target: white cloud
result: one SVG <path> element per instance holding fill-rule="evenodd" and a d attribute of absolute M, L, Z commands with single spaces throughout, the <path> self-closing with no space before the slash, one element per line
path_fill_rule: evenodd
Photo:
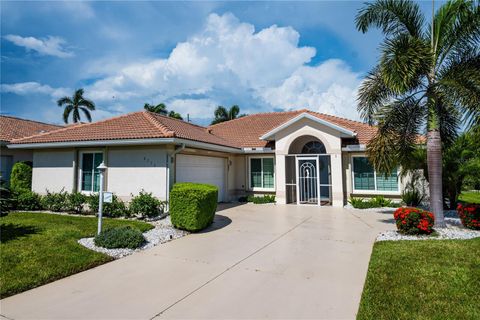
<path fill-rule="evenodd" d="M 44 94 L 51 96 L 52 99 L 57 99 L 70 93 L 70 89 L 66 88 L 54 88 L 48 85 L 44 85 L 37 82 L 22 82 L 24 83 L 5 84 L 1 84 L 0 88 L 2 92 L 9 93 L 13 93 L 19 95 Z"/>
<path fill-rule="evenodd" d="M 306 108 L 325 113 L 351 118 L 358 119 L 358 114 L 356 110 L 356 101 L 357 89 L 360 83 L 360 75 L 351 71 L 349 67 L 341 60 L 331 59 L 317 66 L 303 66 L 299 68 L 279 86 L 266 89 L 260 93 L 261 98 L 266 102 L 272 106 L 288 109 L 293 108 Z"/>
<path fill-rule="evenodd" d="M 256 112 L 278 108 L 286 109 L 305 108 L 352 118 L 356 117 L 355 104 L 356 91 L 360 80 L 358 74 L 351 71 L 347 65 L 340 60 L 328 60 L 316 66 L 307 65 L 316 54 L 315 48 L 299 46 L 299 33 L 291 27 L 279 27 L 274 25 L 256 32 L 252 24 L 240 22 L 234 15 L 228 13 L 223 15 L 211 14 L 207 19 L 204 28 L 184 42 L 178 43 L 167 58 L 131 63 L 111 71 L 109 76 L 96 82 L 85 90 L 93 100 L 107 102 L 114 98 L 124 102 L 129 101 L 137 108 L 145 102 L 166 102 L 167 106 L 184 114 L 189 113 L 194 117 L 212 117 L 214 107 L 219 104 L 227 105 L 240 104 L 243 112 Z M 188 98 L 192 95 L 204 96 L 200 100 Z"/>
<path fill-rule="evenodd" d="M 74 53 L 67 50 L 64 46 L 67 43 L 62 38 L 53 36 L 49 36 L 43 39 L 38 39 L 34 37 L 24 37 L 17 35 L 10 34 L 3 37 L 18 46 L 24 47 L 28 50 L 32 50 L 36 51 L 41 54 L 46 55 L 57 56 L 55 57 L 65 58 L 74 56 Z"/>

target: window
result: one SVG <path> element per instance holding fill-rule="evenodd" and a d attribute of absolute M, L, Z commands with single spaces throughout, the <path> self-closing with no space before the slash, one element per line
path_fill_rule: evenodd
<path fill-rule="evenodd" d="M 274 157 L 262 157 L 260 158 L 250 158 L 250 185 L 251 189 L 274 189 Z"/>
<path fill-rule="evenodd" d="M 96 168 L 103 162 L 103 153 L 99 152 L 94 153 L 82 153 L 82 157 L 81 159 L 82 163 L 81 170 L 81 190 L 83 191 L 98 192 L 100 188 L 100 171 Z"/>
<path fill-rule="evenodd" d="M 323 143 L 319 141 L 310 141 L 303 146 L 302 150 L 302 154 L 323 154 L 327 152 Z"/>
<path fill-rule="evenodd" d="M 385 175 L 381 173 L 376 172 L 373 167 L 368 161 L 368 157 L 353 157 L 353 180 L 354 190 L 370 191 L 398 191 L 398 177 L 396 168 L 390 173 Z"/>

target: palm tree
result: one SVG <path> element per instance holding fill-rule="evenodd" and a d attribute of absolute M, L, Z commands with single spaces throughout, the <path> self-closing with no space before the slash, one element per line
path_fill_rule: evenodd
<path fill-rule="evenodd" d="M 363 119 L 371 124 L 378 123 L 378 132 L 367 146 L 368 156 L 375 168 L 381 172 L 387 172 L 408 159 L 417 146 L 422 134 L 426 133 L 427 160 L 430 192 L 430 209 L 435 213 L 435 227 L 444 227 L 442 188 L 442 147 L 449 144 L 456 136 L 459 125 L 463 123 L 467 126 L 480 122 L 480 7 L 477 1 L 448 1 L 433 14 L 432 21 L 428 26 L 418 4 L 405 0 L 378 0 L 364 6 L 359 12 L 356 18 L 357 29 L 365 34 L 371 27 L 379 27 L 386 36 L 381 46 L 381 56 L 377 65 L 367 76 L 359 88 L 358 101 L 358 109 Z"/>
<path fill-rule="evenodd" d="M 176 119 L 183 120 L 183 116 L 182 118 L 181 114 L 178 113 L 172 110 L 168 113 L 168 117 L 174 118 Z"/>
<path fill-rule="evenodd" d="M 92 101 L 87 99 L 83 97 L 84 91 L 83 89 L 77 89 L 72 97 L 65 96 L 57 101 L 58 106 L 61 107 L 65 105 L 63 116 L 63 120 L 67 125 L 70 114 L 72 114 L 73 123 L 81 122 L 80 110 L 83 112 L 89 122 L 93 121 L 92 120 L 90 112 L 95 110 L 95 105 Z"/>
<path fill-rule="evenodd" d="M 224 106 L 219 106 L 215 109 L 214 114 L 215 117 L 211 124 L 215 124 L 235 119 L 241 117 L 245 116 L 244 114 L 240 115 L 239 116 L 240 110 L 240 109 L 238 105 L 233 105 L 228 111 Z"/>
<path fill-rule="evenodd" d="M 152 105 L 148 103 L 145 103 L 144 105 L 144 109 L 151 112 L 156 113 L 162 114 L 163 115 L 167 115 L 167 109 L 165 104 L 164 103 L 160 103 L 156 105 Z"/>

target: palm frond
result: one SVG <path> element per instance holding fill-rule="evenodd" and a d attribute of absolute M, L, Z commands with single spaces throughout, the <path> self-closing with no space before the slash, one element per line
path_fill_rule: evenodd
<path fill-rule="evenodd" d="M 422 79 L 427 75 L 430 70 L 432 60 L 430 47 L 429 43 L 422 39 L 413 37 L 409 35 L 403 34 L 395 38 L 386 40 L 382 45 L 382 56 L 380 62 L 380 74 L 387 88 L 398 94 L 402 94 L 415 89 L 421 84 Z"/>
<path fill-rule="evenodd" d="M 78 106 L 82 106 L 87 108 L 88 110 L 93 111 L 95 110 L 95 105 L 93 101 L 83 98 L 78 102 Z"/>
<path fill-rule="evenodd" d="M 78 104 L 83 98 L 84 91 L 81 87 L 80 89 L 77 89 L 74 94 L 73 98 L 74 104 Z"/>
<path fill-rule="evenodd" d="M 385 85 L 378 66 L 370 72 L 368 74 L 361 84 L 358 91 L 357 102 L 358 102 L 357 109 L 362 119 L 372 126 L 375 122 L 374 116 L 380 107 L 381 107 L 396 95 Z"/>
<path fill-rule="evenodd" d="M 240 113 L 240 109 L 238 105 L 233 105 L 230 109 L 228 113 L 229 113 L 228 117 L 230 121 L 231 120 L 237 118 L 238 114 Z"/>
<path fill-rule="evenodd" d="M 73 108 L 73 122 L 75 123 L 80 122 L 81 119 L 80 116 L 78 108 Z"/>
<path fill-rule="evenodd" d="M 418 4 L 414 2 L 406 0 L 378 0 L 372 3 L 368 3 L 360 10 L 355 19 L 356 26 L 358 30 L 364 33 L 368 31 L 371 26 L 376 27 L 381 29 L 386 36 L 395 36 L 399 34 L 406 33 L 415 37 L 421 37 L 422 33 L 422 28 L 424 24 L 424 18 L 422 13 Z"/>
<path fill-rule="evenodd" d="M 57 100 L 57 105 L 60 107 L 65 104 L 73 104 L 73 102 L 71 98 L 66 96 L 64 97 L 63 97 Z"/>
<path fill-rule="evenodd" d="M 73 109 L 73 105 L 69 104 L 65 107 L 64 111 L 63 116 L 64 123 L 66 124 L 68 123 L 68 119 L 70 114 Z"/>
<path fill-rule="evenodd" d="M 80 107 L 80 111 L 81 109 L 82 111 L 86 117 L 89 122 L 91 122 L 92 121 L 91 114 L 90 115 L 89 109 L 88 109 L 84 107 Z"/>

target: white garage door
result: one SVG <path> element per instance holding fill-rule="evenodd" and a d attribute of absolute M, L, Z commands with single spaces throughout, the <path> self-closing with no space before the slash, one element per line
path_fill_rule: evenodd
<path fill-rule="evenodd" d="M 176 156 L 176 182 L 191 182 L 206 183 L 214 185 L 218 187 L 218 201 L 225 201 L 225 158 L 211 157 L 204 156 L 184 155 L 180 154 Z"/>

